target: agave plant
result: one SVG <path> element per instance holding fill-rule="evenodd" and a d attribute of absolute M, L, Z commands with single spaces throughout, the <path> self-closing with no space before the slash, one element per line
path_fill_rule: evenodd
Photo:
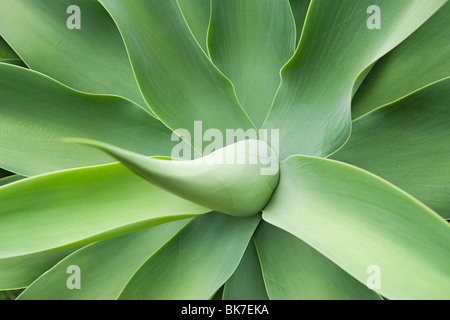
<path fill-rule="evenodd" d="M 450 28 L 450 6 L 443 0 L 145 0 L 1 0 L 0 9 L 0 167 L 5 170 L 0 181 L 0 290 L 25 289 L 18 299 L 347 299 L 450 299 L 450 231 L 445 219 L 450 217 Z M 220 142 L 230 130 L 244 134 Z M 271 164 L 276 169 L 263 173 Z"/>

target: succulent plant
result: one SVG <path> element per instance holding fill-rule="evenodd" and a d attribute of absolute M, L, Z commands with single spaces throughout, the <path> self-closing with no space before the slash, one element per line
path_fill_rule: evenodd
<path fill-rule="evenodd" d="M 18 299 L 277 299 L 450 299 L 450 195 L 450 6 L 446 0 L 153 0 L 1 0 L 0 5 L 0 145 L 0 209 L 0 290 L 25 289 Z"/>

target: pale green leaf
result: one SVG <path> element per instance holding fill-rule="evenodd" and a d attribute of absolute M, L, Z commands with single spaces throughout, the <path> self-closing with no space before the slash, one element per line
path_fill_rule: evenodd
<path fill-rule="evenodd" d="M 137 0 L 130 2 L 123 2 L 107 0 L 100 0 L 116 22 L 125 42 L 135 74 L 143 95 L 152 111 L 172 130 L 183 129 L 193 133 L 194 121 L 201 119 L 204 131 L 210 128 L 218 129 L 224 134 L 226 129 L 239 128 L 246 130 L 254 127 L 237 100 L 232 84 L 214 65 L 198 44 L 190 30 L 183 16 L 176 0 L 155 1 Z"/>
<path fill-rule="evenodd" d="M 134 77 L 121 36 L 109 15 L 97 1 L 87 0 L 41 0 L 37 1 L 19 0 L 1 0 L 0 5 L 0 33 L 30 68 L 44 73 L 75 89 L 91 93 L 120 95 L 130 99 L 144 106 L 145 105 Z M 72 6 L 78 6 L 80 14 L 80 29 L 69 29 L 67 25 L 72 26 L 77 18 Z"/>
<path fill-rule="evenodd" d="M 113 156 L 123 163 L 132 170 L 154 184 L 176 195 L 210 209 L 236 216 L 250 216 L 259 213 L 269 200 L 278 183 L 279 177 L 277 154 L 265 143 L 257 140 L 244 140 L 217 150 L 204 157 L 189 161 L 151 158 L 103 143 L 91 140 L 75 139 L 70 139 L 66 141 L 84 144 L 98 148 Z"/>
<path fill-rule="evenodd" d="M 117 163 L 108 165 L 63 171 L 32 177 L 0 188 L 0 259 L 45 251 L 53 249 L 90 243 L 94 241 L 110 238 L 155 225 L 198 215 L 209 211 L 209 210 L 177 197 L 158 188 L 131 172 L 121 164 Z"/>
<path fill-rule="evenodd" d="M 377 60 L 395 47 L 419 27 L 444 4 L 446 0 L 401 0 L 397 1 L 381 0 L 375 2 L 382 12 L 381 29 L 368 29 L 367 22 L 371 16 L 366 10 L 374 4 L 374 0 L 354 0 L 342 1 L 326 0 L 311 2 L 299 45 L 293 57 L 283 68 L 281 73 L 282 81 L 265 124 L 264 128 L 280 130 L 280 160 L 292 154 L 304 154 L 318 156 L 326 156 L 340 148 L 349 137 L 351 124 L 351 100 L 355 81 L 363 71 Z"/>
<path fill-rule="evenodd" d="M 317 251 L 304 242 L 292 235 L 267 223 L 261 223 L 255 234 L 255 241 L 261 262 L 264 278 L 270 299 L 275 300 L 380 300 L 379 296 L 355 279 Z"/>
<path fill-rule="evenodd" d="M 261 126 L 270 108 L 276 91 L 280 83 L 280 69 L 290 58 L 294 52 L 295 46 L 295 25 L 288 0 L 275 1 L 271 0 L 245 1 L 237 0 L 211 0 L 211 21 L 208 36 L 208 47 L 211 58 L 214 63 L 234 84 L 238 98 L 246 111 L 257 127 Z"/>
<path fill-rule="evenodd" d="M 448 38 L 450 31 L 450 26 L 448 22 L 450 15 L 450 3 L 447 3 L 421 27 L 391 52 L 378 61 L 354 97 L 352 103 L 352 117 L 356 118 L 380 106 L 387 104 L 431 83 L 444 78 L 450 76 L 450 42 Z"/>
<path fill-rule="evenodd" d="M 223 294 L 223 300 L 269 300 L 267 294 L 264 281 L 261 270 L 260 262 L 255 248 L 254 241 L 250 241 L 243 257 L 239 265 L 224 287 Z"/>
<path fill-rule="evenodd" d="M 207 52 L 207 48 L 206 44 L 207 40 L 207 35 L 210 19 L 210 0 L 177 0 L 177 1 L 188 24 L 190 29 L 198 43 L 201 47 L 206 54 Z"/>
<path fill-rule="evenodd" d="M 96 150 L 60 142 L 60 138 L 74 136 L 112 142 L 122 147 L 148 155 L 170 155 L 173 144 L 170 140 L 172 132 L 146 111 L 129 100 L 117 96 L 94 95 L 82 93 L 69 88 L 54 80 L 35 71 L 0 63 L 0 148 L 0 166 L 16 173 L 27 176 L 70 168 L 114 162 L 114 159 Z"/>
<path fill-rule="evenodd" d="M 260 220 L 260 215 L 247 218 L 238 218 L 214 212 L 196 218 L 158 251 L 148 259 L 130 280 L 119 297 L 119 299 L 133 300 L 150 299 L 209 299 L 224 284 L 237 268 L 254 231 Z"/>
<path fill-rule="evenodd" d="M 393 103 L 377 109 L 354 121 L 353 120 L 352 134 L 347 144 L 331 158 L 349 163 L 365 169 L 382 177 L 406 191 L 446 218 L 450 218 L 450 77 L 423 88 Z"/>
<path fill-rule="evenodd" d="M 324 255 L 362 283 L 378 285 L 373 289 L 381 295 L 390 299 L 449 299 L 450 273 L 450 227 L 448 223 L 427 207 L 391 184 L 372 174 L 347 164 L 326 159 L 303 156 L 293 156 L 281 163 L 281 179 L 272 199 L 263 212 L 263 218 L 268 222 L 293 234 Z M 374 277 L 378 271 L 379 283 Z"/>
<path fill-rule="evenodd" d="M 140 266 L 183 227 L 187 224 L 189 220 L 180 220 L 156 226 L 122 236 L 90 244 L 68 256 L 34 282 L 19 296 L 19 300 L 107 300 L 116 299 L 129 280 Z M 75 266 L 79 268 L 79 273 L 72 272 L 69 266 Z M 81 288 L 75 289 L 70 286 L 79 284 Z M 78 281 L 75 277 L 79 276 Z"/>

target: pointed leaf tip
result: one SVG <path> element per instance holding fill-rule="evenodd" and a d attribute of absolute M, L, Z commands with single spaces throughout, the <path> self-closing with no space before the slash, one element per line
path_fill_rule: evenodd
<path fill-rule="evenodd" d="M 251 216 L 260 213 L 270 199 L 278 183 L 279 177 L 279 166 L 278 157 L 274 150 L 263 141 L 251 139 L 238 142 L 216 150 L 209 155 L 193 160 L 174 161 L 152 157 L 148 157 L 104 143 L 88 139 L 64 138 L 63 141 L 88 145 L 95 147 L 111 155 L 132 170 L 155 185 L 183 198 L 216 211 L 235 216 Z"/>

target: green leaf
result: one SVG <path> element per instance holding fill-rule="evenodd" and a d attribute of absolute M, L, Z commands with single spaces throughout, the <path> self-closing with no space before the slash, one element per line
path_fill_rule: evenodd
<path fill-rule="evenodd" d="M 201 47 L 206 54 L 207 52 L 207 34 L 209 26 L 210 18 L 210 0 L 177 0 L 178 3 L 187 22 L 189 27 L 198 43 Z"/>
<path fill-rule="evenodd" d="M 24 288 L 28 286 L 42 274 L 54 266 L 59 261 L 78 248 L 66 248 L 62 249 L 42 252 L 21 256 L 0 259 L 0 290 L 9 290 L 13 289 Z"/>
<path fill-rule="evenodd" d="M 217 150 L 205 157 L 187 161 L 150 158 L 107 144 L 91 140 L 79 139 L 70 139 L 66 141 L 84 144 L 98 148 L 113 156 L 135 172 L 154 184 L 180 197 L 216 211 L 236 216 L 248 216 L 257 214 L 265 207 L 277 185 L 279 179 L 278 162 L 277 155 L 266 143 L 258 140 L 244 140 Z"/>
<path fill-rule="evenodd" d="M 109 300 L 117 298 L 126 284 L 140 266 L 182 228 L 186 225 L 189 220 L 181 220 L 160 225 L 122 236 L 90 244 L 68 256 L 53 268 L 39 278 L 19 296 L 19 300 L 95 300 Z M 69 289 L 67 283 L 73 286 L 73 282 L 68 280 L 71 274 L 68 270 L 70 266 L 77 266 L 79 270 L 80 289 Z"/>
<path fill-rule="evenodd" d="M 156 187 L 132 173 L 120 163 L 108 165 L 63 171 L 29 178 L 0 188 L 0 258 L 17 256 L 59 248 L 85 244 L 138 230 L 155 225 L 198 215 L 210 211 L 179 198 Z"/>
<path fill-rule="evenodd" d="M 356 118 L 380 106 L 387 104 L 431 83 L 444 78 L 450 76 L 450 43 L 447 38 L 450 33 L 450 25 L 447 20 L 450 15 L 450 3 L 447 3 L 422 26 L 394 50 L 378 61 L 354 97 L 352 104 L 352 117 Z"/>
<path fill-rule="evenodd" d="M 446 1 L 442 0 L 423 1 L 419 0 L 405 0 L 399 1 L 381 0 L 376 2 L 382 13 L 382 22 L 381 29 L 369 29 L 366 25 L 370 15 L 366 13 L 369 6 L 374 5 L 374 0 L 351 0 L 347 1 L 312 1 L 306 19 L 300 43 L 294 56 L 283 68 L 281 72 L 282 81 L 269 114 L 263 127 L 268 128 L 280 129 L 280 160 L 292 154 L 304 154 L 318 156 L 326 156 L 340 148 L 349 137 L 351 124 L 351 100 L 355 81 L 364 70 L 406 38 L 429 18 Z"/>
<path fill-rule="evenodd" d="M 30 68 L 48 75 L 75 89 L 91 93 L 121 95 L 145 106 L 133 74 L 126 51 L 119 33 L 112 20 L 104 9 L 97 1 L 87 0 L 42 0 L 38 1 L 18 0 L 1 0 L 0 5 L 0 33 Z M 79 6 L 80 12 L 81 29 L 69 29 L 67 23 L 71 24 L 74 13 L 69 7 L 73 5 Z"/>
<path fill-rule="evenodd" d="M 450 218 L 450 126 L 450 77 L 421 89 L 393 103 L 377 109 L 354 121 L 352 129 L 352 136 L 344 147 L 331 157 L 335 159 L 349 163 L 367 170 L 384 178 L 412 195 L 446 218 Z"/>
<path fill-rule="evenodd" d="M 202 120 L 204 130 L 211 128 L 217 129 L 224 133 L 226 129 L 239 128 L 246 130 L 254 127 L 238 102 L 231 82 L 221 74 L 198 44 L 191 32 L 181 12 L 176 0 L 156 1 L 136 0 L 131 3 L 106 0 L 100 0 L 114 19 L 124 39 L 137 80 L 141 88 L 143 96 L 154 113 L 171 129 L 184 129 L 192 133 L 195 120 Z"/>
<path fill-rule="evenodd" d="M 295 20 L 296 30 L 296 46 L 298 45 L 302 32 L 306 16 L 311 0 L 289 0 L 289 1 L 293 15 Z"/>
<path fill-rule="evenodd" d="M 304 242 L 290 234 L 267 223 L 261 223 L 255 233 L 255 242 L 261 262 L 264 278 L 270 299 L 279 300 L 380 300 L 379 296 L 355 279 L 317 251 Z"/>
<path fill-rule="evenodd" d="M 376 273 L 371 274 L 372 270 L 378 268 L 381 281 L 380 286 L 376 291 L 389 299 L 448 299 L 450 282 L 450 227 L 448 223 L 428 208 L 404 192 L 379 177 L 347 164 L 331 160 L 304 156 L 293 156 L 282 162 L 280 169 L 282 173 L 278 187 L 271 201 L 263 212 L 263 219 L 272 224 L 293 234 L 317 250 L 358 280 L 365 284 L 373 282 Z"/>
<path fill-rule="evenodd" d="M 211 0 L 211 21 L 208 36 L 208 49 L 213 62 L 234 84 L 238 98 L 246 111 L 257 127 L 261 126 L 269 110 L 276 91 L 280 83 L 280 69 L 290 58 L 293 54 L 295 49 L 295 26 L 288 0 L 275 1 L 271 0 L 245 1 L 237 0 Z"/>
<path fill-rule="evenodd" d="M 170 155 L 172 147 L 170 141 L 172 132 L 145 110 L 128 100 L 114 96 L 92 95 L 75 91 L 48 77 L 30 70 L 0 63 L 0 137 L 0 166 L 16 173 L 27 176 L 69 168 L 115 162 L 112 158 L 98 151 L 60 142 L 59 138 L 74 136 L 86 138 L 99 139 L 106 142 L 113 142 L 119 146 L 144 154 L 159 155 Z"/>
<path fill-rule="evenodd" d="M 223 300 L 268 300 L 268 298 L 261 270 L 260 263 L 253 240 L 249 244 L 239 265 L 231 277 L 229 278 L 224 287 L 223 296 Z"/>
<path fill-rule="evenodd" d="M 145 262 L 130 280 L 119 297 L 119 299 L 133 300 L 148 299 L 209 299 L 235 271 L 242 257 L 254 231 L 260 220 L 260 215 L 247 218 L 237 218 L 214 212 L 196 218 L 165 245 Z"/>

